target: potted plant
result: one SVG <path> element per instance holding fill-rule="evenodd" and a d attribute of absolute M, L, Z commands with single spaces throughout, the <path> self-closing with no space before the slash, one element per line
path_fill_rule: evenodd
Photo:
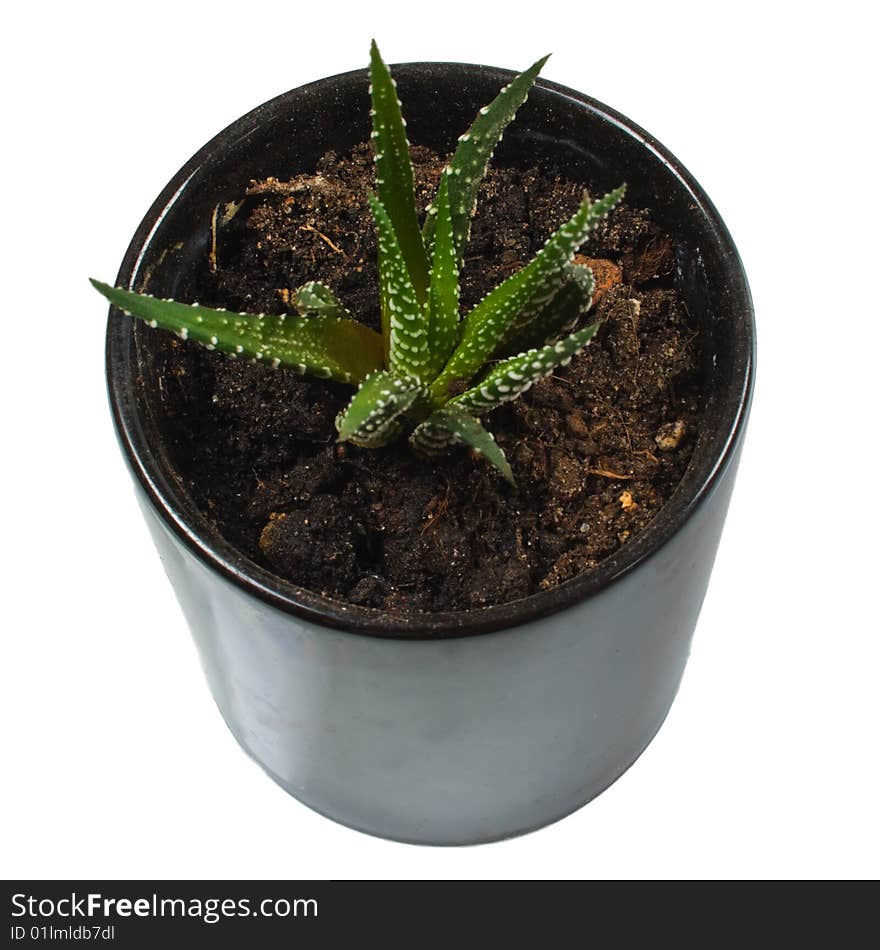
<path fill-rule="evenodd" d="M 320 275 L 277 293 L 297 312 L 256 314 L 200 305 L 188 293 L 197 260 L 216 270 L 218 239 L 250 190 L 321 189 L 320 181 L 280 183 L 277 174 L 311 174 L 324 154 L 346 155 L 368 137 L 363 74 L 345 74 L 295 90 L 255 110 L 217 136 L 176 175 L 146 217 L 130 246 L 114 288 L 95 283 L 112 303 L 107 346 L 108 385 L 116 425 L 150 528 L 192 630 L 216 701 L 238 741 L 281 786 L 320 812 L 367 832 L 407 841 L 448 844 L 493 840 L 533 829 L 575 809 L 612 783 L 648 744 L 668 711 L 681 676 L 729 500 L 751 393 L 753 356 L 752 306 L 732 240 L 706 197 L 678 162 L 631 122 L 577 93 L 535 79 L 544 60 L 518 76 L 482 67 L 418 64 L 394 68 L 415 142 L 454 155 L 443 171 L 423 221 L 418 218 L 409 149 L 394 83 L 374 44 L 370 69 L 376 195 L 368 198 L 377 233 L 380 330 L 364 326 Z M 670 420 L 654 436 L 658 453 L 690 437 L 689 461 L 669 500 L 598 563 L 561 556 L 538 590 L 514 599 L 488 591 L 483 605 L 464 610 L 395 610 L 393 598 L 371 608 L 369 596 L 327 596 L 322 577 L 370 560 L 371 536 L 349 506 L 376 507 L 368 486 L 383 474 L 382 452 L 388 452 L 387 479 L 432 469 L 395 440 L 407 434 L 416 454 L 434 456 L 461 442 L 488 463 L 477 475 L 486 498 L 459 499 L 462 518 L 477 517 L 503 495 L 509 513 L 525 508 L 529 484 L 517 489 L 515 471 L 530 471 L 531 459 L 508 461 L 499 440 L 516 453 L 516 439 L 493 435 L 482 417 L 566 364 L 603 330 L 601 321 L 583 319 L 598 295 L 593 265 L 573 256 L 595 225 L 621 201 L 623 179 L 637 208 L 648 204 L 671 239 L 661 248 L 666 278 L 703 339 L 698 427 Z M 287 480 L 286 510 L 272 512 L 258 540 L 263 561 L 219 527 L 169 448 L 180 435 L 167 413 L 170 364 L 145 321 L 215 350 L 328 378 L 325 389 L 353 383 L 335 420 L 336 447 L 318 425 L 321 457 L 348 472 L 344 490 L 323 470 L 319 508 L 301 466 Z M 530 101 L 510 128 L 502 159 L 542 158 L 607 196 L 595 202 L 585 195 L 536 255 L 467 309 L 458 300 L 473 206 L 491 153 L 531 89 Z M 597 429 L 576 405 L 565 421 L 586 454 L 576 473 L 575 497 L 589 478 L 611 481 L 616 511 L 639 509 L 631 475 L 592 464 Z M 618 269 L 614 299 L 626 311 L 638 350 L 640 299 L 628 296 Z M 461 579 L 454 543 L 440 572 Z M 273 558 L 292 553 L 292 576 L 279 576 Z M 342 254 L 333 239 L 308 222 L 300 226 Z M 429 503 L 420 534 L 437 521 Z M 455 477 L 477 462 L 459 457 Z M 424 550 L 415 534 L 405 539 L 416 553 Z M 651 362 L 636 352 L 635 373 Z M 512 545 L 524 544 L 514 518 Z M 272 392 L 261 404 L 274 412 Z M 222 469 L 202 476 L 223 480 Z"/>

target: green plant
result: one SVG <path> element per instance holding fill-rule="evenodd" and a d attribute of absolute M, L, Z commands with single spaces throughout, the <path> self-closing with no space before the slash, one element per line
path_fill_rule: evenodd
<path fill-rule="evenodd" d="M 503 452 L 477 418 L 516 397 L 585 347 L 596 333 L 598 322 L 568 333 L 590 306 L 594 283 L 590 268 L 572 263 L 574 255 L 595 224 L 615 206 L 624 193 L 624 185 L 594 203 L 586 196 L 574 216 L 553 234 L 532 261 L 493 290 L 462 318 L 459 307 L 459 272 L 481 181 L 504 129 L 525 99 L 547 57 L 513 79 L 462 135 L 421 226 L 415 201 L 408 141 L 395 83 L 374 42 L 371 49 L 370 82 L 377 193 L 368 196 L 377 231 L 382 334 L 354 320 L 328 287 L 313 281 L 297 289 L 292 298 L 299 316 L 250 315 L 164 300 L 91 281 L 121 311 L 217 350 L 359 386 L 336 423 L 340 441 L 378 449 L 408 430 L 411 445 L 421 454 L 436 455 L 461 442 L 483 456 L 512 484 L 514 478 Z"/>

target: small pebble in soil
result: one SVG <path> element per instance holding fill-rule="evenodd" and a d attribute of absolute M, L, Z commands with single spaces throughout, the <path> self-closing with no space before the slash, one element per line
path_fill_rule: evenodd
<path fill-rule="evenodd" d="M 634 501 L 631 491 L 624 490 L 619 497 L 619 501 L 623 510 L 630 510 L 638 507 L 638 503 Z"/>
<path fill-rule="evenodd" d="M 655 435 L 655 441 L 657 445 L 662 451 L 669 452 L 678 449 L 682 442 L 686 433 L 686 425 L 681 419 L 662 424 Z"/>

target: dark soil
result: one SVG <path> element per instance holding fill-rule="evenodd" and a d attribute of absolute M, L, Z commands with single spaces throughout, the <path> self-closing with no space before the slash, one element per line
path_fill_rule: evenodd
<path fill-rule="evenodd" d="M 161 375 L 163 425 L 173 461 L 193 498 L 226 538 L 256 561 L 300 585 L 339 600 L 400 613 L 468 609 L 515 600 L 590 570 L 644 528 L 668 499 L 687 466 L 701 411 L 698 336 L 672 283 L 673 243 L 651 220 L 650 211 L 622 207 L 613 213 L 583 250 L 595 263 L 601 295 L 593 311 L 605 321 L 591 346 L 567 367 L 485 418 L 510 460 L 519 486 L 515 492 L 487 464 L 462 450 L 430 462 L 413 456 L 405 441 L 378 452 L 335 443 L 334 417 L 351 396 L 351 388 L 224 357 L 157 330 L 154 367 Z M 191 280 L 191 300 L 253 312 L 286 312 L 289 290 L 312 278 L 330 284 L 359 320 L 378 326 L 374 231 L 365 198 L 374 171 L 366 146 L 343 158 L 327 154 L 314 176 L 254 183 L 241 205 L 218 208 L 215 249 Z M 462 303 L 466 308 L 530 258 L 577 206 L 584 185 L 537 170 L 491 169 L 483 187 L 463 275 Z M 434 153 L 415 148 L 417 191 L 423 207 L 432 196 L 442 163 Z"/>

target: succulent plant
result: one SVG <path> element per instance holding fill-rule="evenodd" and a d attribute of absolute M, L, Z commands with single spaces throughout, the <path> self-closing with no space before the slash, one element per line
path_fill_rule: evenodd
<path fill-rule="evenodd" d="M 453 158 L 442 173 L 439 188 L 420 225 L 407 137 L 396 85 L 374 42 L 371 49 L 370 85 L 376 192 L 368 197 L 377 232 L 382 334 L 355 320 L 326 285 L 313 281 L 302 286 L 291 297 L 298 315 L 253 315 L 160 299 L 91 281 L 120 311 L 234 357 L 243 357 L 358 386 L 356 393 L 336 421 L 339 439 L 367 448 L 380 448 L 407 431 L 416 452 L 434 456 L 461 442 L 484 457 L 512 484 L 514 478 L 503 452 L 478 417 L 515 398 L 589 344 L 599 325 L 595 322 L 569 333 L 591 304 L 594 282 L 590 268 L 572 263 L 574 255 L 592 229 L 622 198 L 624 185 L 593 203 L 586 194 L 576 213 L 553 234 L 532 261 L 495 288 L 464 316 L 459 308 L 459 274 L 480 184 L 504 129 L 526 98 L 547 57 L 512 79 L 460 137 Z"/>

